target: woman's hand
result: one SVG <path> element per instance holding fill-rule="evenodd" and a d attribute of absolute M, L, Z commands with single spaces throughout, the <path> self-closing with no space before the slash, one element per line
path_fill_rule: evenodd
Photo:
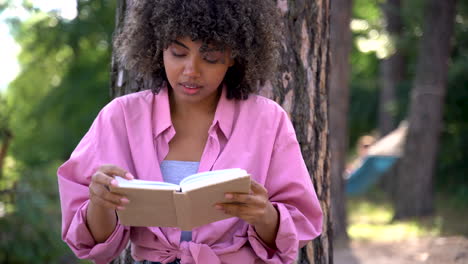
<path fill-rule="evenodd" d="M 113 165 L 103 165 L 98 168 L 95 174 L 93 174 L 91 182 L 89 186 L 89 192 L 90 202 L 94 205 L 109 209 L 116 210 L 124 210 L 124 205 L 129 203 L 129 200 L 125 197 L 121 195 L 110 192 L 109 187 L 112 186 L 117 186 L 117 182 L 114 178 L 114 176 L 119 176 L 126 179 L 131 180 L 135 178 L 125 170 Z"/>
<path fill-rule="evenodd" d="M 89 187 L 89 192 L 90 202 L 87 209 L 87 213 L 86 217 L 87 225 L 93 237 L 97 243 L 101 243 L 107 240 L 114 230 L 117 223 L 117 218 L 115 210 L 124 210 L 124 205 L 129 203 L 129 201 L 126 197 L 110 192 L 109 187 L 118 185 L 116 181 L 113 176 L 119 176 L 130 180 L 134 178 L 132 175 L 123 169 L 113 165 L 102 165 L 92 177 Z"/>
<path fill-rule="evenodd" d="M 214 206 L 219 210 L 221 210 L 227 214 L 238 217 L 255 227 L 257 234 L 261 237 L 264 242 L 272 248 L 275 248 L 275 240 L 278 227 L 279 217 L 278 212 L 269 200 L 267 190 L 262 185 L 251 179 L 251 189 L 249 194 L 237 193 L 226 193 L 225 198 L 229 200 L 229 203 L 218 203 Z"/>

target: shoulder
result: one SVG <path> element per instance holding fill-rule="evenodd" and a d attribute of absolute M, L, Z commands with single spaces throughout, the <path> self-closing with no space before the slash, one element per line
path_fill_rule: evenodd
<path fill-rule="evenodd" d="M 146 109 L 150 110 L 152 102 L 154 98 L 153 94 L 150 90 L 142 91 L 121 96 L 115 98 L 108 103 L 100 112 L 98 117 L 111 121 L 114 120 L 114 121 L 123 119 L 133 113 L 145 112 L 145 108 Z"/>
<path fill-rule="evenodd" d="M 104 109 L 117 110 L 121 111 L 121 109 L 126 110 L 126 109 L 134 111 L 140 109 L 151 106 L 152 103 L 155 97 L 151 90 L 145 90 L 143 91 L 137 92 L 121 96 L 115 98 L 104 107 Z"/>
<path fill-rule="evenodd" d="M 241 108 L 248 111 L 255 111 L 263 117 L 275 118 L 286 114 L 283 108 L 276 102 L 268 98 L 258 95 L 253 95 L 249 96 L 247 100 L 240 101 Z"/>
<path fill-rule="evenodd" d="M 155 96 L 154 95 L 151 90 L 146 90 L 138 92 L 137 92 L 117 97 L 113 100 L 112 100 L 110 104 L 114 103 L 115 104 L 119 104 L 125 107 L 128 106 L 133 106 L 138 107 L 139 105 L 141 106 L 145 106 L 145 103 L 150 104 L 151 104 Z"/>
<path fill-rule="evenodd" d="M 268 98 L 258 95 L 250 95 L 247 100 L 240 101 L 240 111 L 244 113 L 243 116 L 251 122 L 261 122 L 271 128 L 277 128 L 287 126 L 290 122 L 287 112 L 276 102 Z"/>

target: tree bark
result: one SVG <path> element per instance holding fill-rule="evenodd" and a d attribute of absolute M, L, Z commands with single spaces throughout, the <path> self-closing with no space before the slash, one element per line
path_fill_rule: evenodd
<path fill-rule="evenodd" d="M 134 78 L 119 64 L 115 54 L 113 51 L 112 55 L 111 70 L 111 75 L 110 94 L 111 98 L 127 94 L 138 91 L 143 89 L 142 85 Z M 124 23 L 125 16 L 128 5 L 130 5 L 133 0 L 118 0 L 117 3 L 116 13 L 116 17 L 115 21 L 116 25 L 114 32 L 114 36 L 116 36 L 122 31 Z M 121 253 L 119 257 L 110 262 L 110 264 L 133 264 L 134 261 L 131 255 L 131 247 L 129 243 L 126 249 Z"/>
<path fill-rule="evenodd" d="M 305 247 L 301 249 L 298 258 L 298 263 L 333 263 L 332 232 L 332 228 L 330 216 L 330 163 L 328 111 L 328 91 L 330 20 L 330 0 L 305 1 L 301 0 L 277 0 L 277 5 L 283 17 L 284 30 L 280 54 L 281 61 L 276 77 L 262 89 L 261 94 L 275 100 L 289 113 L 297 135 L 305 161 L 309 171 L 324 213 L 322 235 Z"/>
<path fill-rule="evenodd" d="M 9 147 L 12 137 L 13 137 L 11 132 L 7 128 L 2 131 L 0 131 L 3 135 L 2 138 L 3 138 L 2 143 L 0 149 L 0 181 L 3 177 L 3 167 L 6 156 L 8 152 Z"/>
<path fill-rule="evenodd" d="M 111 77 L 110 94 L 111 98 L 131 93 L 140 91 L 151 87 L 144 87 L 146 85 L 136 78 L 129 72 L 119 65 L 114 53 L 114 51 L 112 55 L 111 70 Z M 127 8 L 134 0 L 117 0 L 116 18 L 115 20 L 116 26 L 114 33 L 114 36 L 116 36 L 122 31 Z"/>
<path fill-rule="evenodd" d="M 401 51 L 400 44 L 403 26 L 401 16 L 401 7 L 400 0 L 388 0 L 381 6 L 385 17 L 386 25 L 386 29 L 395 52 L 387 58 L 381 61 L 381 84 L 379 110 L 379 116 L 378 120 L 380 137 L 383 137 L 396 128 L 395 115 L 396 101 L 397 103 L 396 93 L 398 85 L 402 82 L 404 75 L 404 66 L 405 64 L 404 57 Z"/>
<path fill-rule="evenodd" d="M 404 154 L 399 171 L 395 219 L 400 219 L 431 214 L 434 209 L 434 198 L 433 181 L 436 164 L 436 159 L 439 143 L 439 136 L 442 125 L 443 104 L 446 91 L 451 39 L 454 25 L 455 7 L 455 0 L 428 0 L 426 13 L 424 32 L 421 41 L 414 85 L 411 98 L 409 117 L 409 129 Z"/>
<path fill-rule="evenodd" d="M 289 113 L 297 135 L 306 164 L 308 168 L 324 213 L 324 224 L 322 235 L 300 251 L 298 263 L 318 263 L 325 264 L 332 263 L 331 222 L 329 210 L 330 206 L 330 175 L 329 171 L 330 157 L 328 137 L 328 103 L 329 43 L 329 20 L 330 0 L 323 0 L 309 1 L 277 0 L 277 5 L 282 14 L 285 31 L 281 53 L 281 61 L 277 77 L 272 81 L 266 83 L 262 90 L 262 94 L 278 102 Z M 110 92 L 113 97 L 145 89 L 146 83 L 139 83 L 118 65 L 114 57 L 112 63 L 111 85 Z M 120 32 L 123 25 L 123 17 L 130 0 L 119 0 L 118 3 L 115 32 Z M 119 259 L 112 261 L 113 264 L 128 263 L 129 250 L 123 252 Z"/>
<path fill-rule="evenodd" d="M 352 40 L 350 25 L 352 6 L 352 0 L 335 0 L 331 2 L 331 25 L 330 40 L 330 63 L 331 67 L 330 72 L 330 92 L 329 96 L 330 110 L 329 118 L 330 126 L 330 138 L 331 166 L 331 206 L 332 210 L 331 215 L 333 226 L 333 240 L 334 246 L 342 247 L 348 244 L 346 209 L 345 182 L 343 176 L 346 160 L 346 154 L 348 146 L 348 128 L 349 90 L 349 77 L 350 73 L 349 54 L 351 50 Z"/>

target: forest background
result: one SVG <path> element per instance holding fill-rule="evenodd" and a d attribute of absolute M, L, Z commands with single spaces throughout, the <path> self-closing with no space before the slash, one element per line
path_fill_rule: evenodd
<path fill-rule="evenodd" d="M 99 111 L 110 99 L 109 89 L 112 33 L 115 26 L 115 1 L 110 0 L 76 1 L 76 16 L 66 18 L 59 10 L 46 12 L 30 1 L 0 0 L 0 18 L 9 25 L 10 33 L 21 48 L 18 58 L 21 72 L 0 93 L 0 263 L 70 263 L 75 261 L 71 252 L 60 238 L 60 208 L 56 175 L 56 168 L 67 159 Z M 468 212 L 468 81 L 468 1 L 459 1 L 457 5 L 448 73 L 448 81 L 443 113 L 443 126 L 437 160 L 434 187 L 437 202 L 436 215 L 440 207 L 451 208 L 455 211 Z M 391 54 L 393 49 L 385 25 L 380 0 L 354 0 L 352 8 L 352 18 L 350 24 L 353 36 L 350 57 L 350 89 L 348 119 L 348 157 L 355 155 L 355 143 L 360 136 L 378 132 L 379 95 L 381 87 L 381 62 Z M 405 57 L 404 76 L 397 86 L 397 99 L 389 108 L 396 124 L 407 117 L 411 90 L 415 76 L 418 56 L 431 56 L 431 54 L 420 54 L 418 50 L 423 30 L 425 0 L 403 1 L 401 12 L 403 28 L 398 47 Z M 391 199 L 374 197 L 386 197 L 376 186 L 365 195 L 348 201 L 350 220 L 361 204 L 371 204 L 369 211 L 358 213 L 371 215 L 383 208 L 392 208 Z M 443 215 L 432 220 L 441 233 L 446 232 L 468 237 L 467 227 L 443 229 L 450 216 Z M 356 232 L 356 225 L 351 221 L 347 229 L 351 239 L 362 239 Z M 424 225 L 426 221 L 417 219 L 416 224 Z M 11 65 L 2 65 L 5 69 Z M 27 15 L 18 16 L 19 12 Z M 363 230 L 357 232 L 362 236 Z"/>

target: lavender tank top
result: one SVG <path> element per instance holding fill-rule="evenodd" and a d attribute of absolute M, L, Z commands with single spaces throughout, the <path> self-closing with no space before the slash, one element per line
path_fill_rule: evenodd
<path fill-rule="evenodd" d="M 162 174 L 164 181 L 175 184 L 179 184 L 181 180 L 189 176 L 198 172 L 199 162 L 184 161 L 168 160 L 163 160 L 160 166 Z M 182 231 L 181 237 L 181 241 L 192 241 L 192 231 Z"/>

